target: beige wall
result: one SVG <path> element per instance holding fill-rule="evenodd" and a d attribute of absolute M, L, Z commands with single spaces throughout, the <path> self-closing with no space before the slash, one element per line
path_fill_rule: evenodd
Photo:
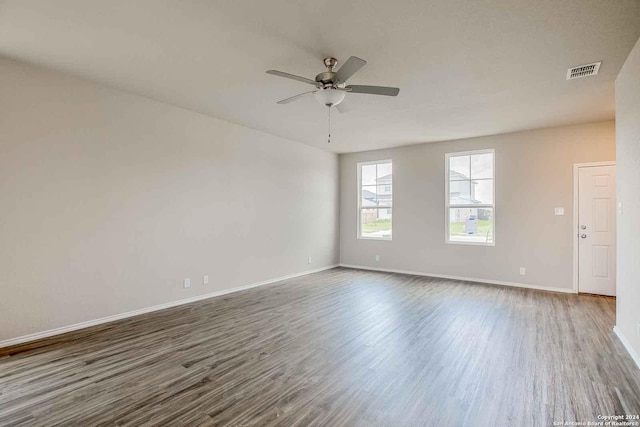
<path fill-rule="evenodd" d="M 341 155 L 341 205 L 340 260 L 344 264 L 526 284 L 534 286 L 571 289 L 573 266 L 573 163 L 615 160 L 615 134 L 613 121 L 567 127 L 545 129 L 447 142 L 424 144 L 393 149 Z M 495 148 L 496 178 L 496 243 L 494 247 L 445 244 L 445 173 L 445 152 Z M 357 220 L 357 162 L 392 158 L 394 183 L 393 241 L 356 240 Z M 554 216 L 554 207 L 565 207 L 565 216 Z M 519 275 L 519 267 L 526 267 L 527 275 Z M 380 262 L 375 261 L 375 254 L 380 254 Z"/>
<path fill-rule="evenodd" d="M 617 325 L 635 352 L 640 355 L 640 224 L 639 220 L 640 204 L 640 40 L 639 40 L 624 65 L 616 81 L 616 93 L 617 175 L 617 200 L 623 203 L 623 213 L 618 215 L 617 231 L 617 251 L 618 255 L 617 276 Z"/>
<path fill-rule="evenodd" d="M 167 105 L 5 59 L 0 59 L 0 340 L 55 328 L 334 264 L 338 262 L 338 159 L 337 155 Z M 191 277 L 193 287 L 183 290 L 182 279 Z M 201 284 L 204 273 L 212 276 L 210 285 Z"/>

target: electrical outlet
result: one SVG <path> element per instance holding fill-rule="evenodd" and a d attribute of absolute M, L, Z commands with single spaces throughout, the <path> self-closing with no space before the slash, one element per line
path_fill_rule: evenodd
<path fill-rule="evenodd" d="M 209 275 L 204 275 L 203 278 L 203 284 L 206 285 L 209 283 Z"/>
<path fill-rule="evenodd" d="M 521 274 L 519 275 L 526 275 L 526 268 L 524 267 L 520 267 L 519 273 Z"/>
<path fill-rule="evenodd" d="M 308 264 L 311 264 L 312 262 L 312 258 L 310 255 L 308 258 Z"/>
<path fill-rule="evenodd" d="M 375 255 L 375 260 L 376 262 L 380 262 L 380 255 Z"/>
<path fill-rule="evenodd" d="M 190 278 L 185 278 L 183 282 L 183 287 L 185 288 L 189 288 L 191 285 Z"/>

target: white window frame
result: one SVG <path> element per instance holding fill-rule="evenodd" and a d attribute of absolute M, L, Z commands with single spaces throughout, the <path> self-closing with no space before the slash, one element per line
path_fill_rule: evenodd
<path fill-rule="evenodd" d="M 495 190 L 496 172 L 496 164 L 495 149 L 484 149 L 478 150 L 445 153 L 445 242 L 448 244 L 480 246 L 495 246 L 496 238 L 496 194 Z M 479 204 L 457 205 L 450 205 L 450 197 L 449 190 L 450 178 L 449 161 L 450 157 L 455 157 L 468 155 L 489 154 L 493 154 L 493 175 L 492 182 L 493 204 Z M 469 242 L 454 240 L 450 240 L 450 208 L 492 208 L 492 235 L 493 237 L 491 242 Z"/>
<path fill-rule="evenodd" d="M 361 231 L 362 189 L 362 166 L 384 163 L 391 163 L 393 168 L 393 163 L 392 159 L 384 159 L 382 160 L 377 160 L 357 163 L 357 235 L 357 239 L 364 240 L 392 241 L 393 237 L 393 231 L 391 237 L 363 237 Z M 392 180 L 392 205 L 390 209 L 392 209 L 392 231 L 393 229 L 393 177 Z"/>

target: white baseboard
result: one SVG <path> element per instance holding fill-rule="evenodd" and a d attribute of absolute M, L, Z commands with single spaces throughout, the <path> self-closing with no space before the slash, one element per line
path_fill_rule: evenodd
<path fill-rule="evenodd" d="M 131 317 L 156 311 L 177 306 L 224 295 L 257 287 L 322 271 L 338 267 L 339 265 L 335 264 L 312 270 L 307 270 L 303 272 L 275 278 L 259 282 L 228 289 L 221 290 L 180 300 L 172 301 L 123 313 L 83 322 L 9 339 L 0 341 L 0 348 L 7 347 L 41 339 L 106 323 Z"/>
<path fill-rule="evenodd" d="M 624 335 L 618 326 L 614 326 L 613 331 L 618 337 L 629 354 L 639 368 L 640 368 L 640 356 L 631 346 L 629 342 Z"/>
<path fill-rule="evenodd" d="M 577 293 L 572 289 L 568 288 L 550 287 L 539 286 L 519 283 L 484 279 L 449 275 L 436 274 L 413 271 L 373 267 L 347 264 L 339 264 L 340 267 L 384 272 L 405 274 L 412 275 L 448 279 L 482 283 L 524 288 L 548 291 L 566 293 Z"/>

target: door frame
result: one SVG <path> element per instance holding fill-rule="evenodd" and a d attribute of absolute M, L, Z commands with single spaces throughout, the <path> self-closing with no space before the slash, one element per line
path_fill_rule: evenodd
<path fill-rule="evenodd" d="M 574 293 L 579 293 L 579 284 L 579 234 L 577 230 L 579 226 L 578 222 L 579 182 L 579 169 L 581 168 L 603 166 L 616 166 L 616 161 L 605 161 L 603 162 L 574 163 L 573 168 L 573 221 L 572 225 L 573 245 L 573 289 Z"/>

